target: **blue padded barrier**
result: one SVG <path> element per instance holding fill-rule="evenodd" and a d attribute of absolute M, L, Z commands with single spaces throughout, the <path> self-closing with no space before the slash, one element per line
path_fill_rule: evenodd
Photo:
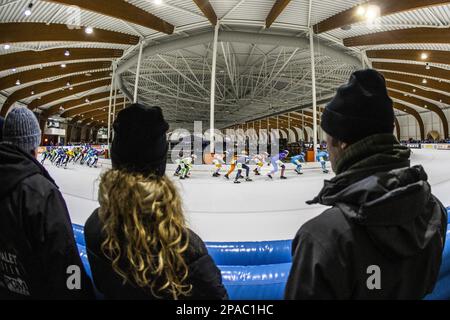
<path fill-rule="evenodd" d="M 220 271 L 221 269 L 224 284 L 227 289 L 230 299 L 235 300 L 255 299 L 262 300 L 272 300 L 283 299 L 285 285 L 290 271 L 291 263 L 285 263 L 283 264 L 266 265 L 256 266 L 219 266 Z M 92 279 L 92 276 L 85 246 L 77 245 L 83 265 L 89 277 Z"/>
<path fill-rule="evenodd" d="M 207 242 L 206 245 L 209 253 L 217 265 L 237 265 L 241 266 L 250 265 L 262 265 L 271 264 L 288 263 L 292 261 L 291 250 L 292 240 L 280 240 L 278 241 L 246 242 Z"/>
<path fill-rule="evenodd" d="M 448 274 L 448 275 L 438 280 L 432 293 L 428 295 L 423 299 L 426 300 L 450 300 L 450 274 Z"/>
<path fill-rule="evenodd" d="M 211 255 L 216 261 L 221 271 L 224 284 L 232 300 L 243 300 L 247 299 L 264 300 L 275 300 L 283 298 L 285 288 L 291 265 L 291 263 L 282 261 L 291 260 L 290 251 L 291 241 L 285 240 L 280 241 L 234 243 L 208 243 L 208 249 Z M 443 253 L 442 263 L 440 271 L 439 279 L 433 292 L 425 298 L 427 300 L 450 299 L 450 224 L 447 230 L 446 244 Z M 74 225 L 74 232 L 81 258 L 85 269 L 88 275 L 92 278 L 91 272 L 86 252 L 83 229 L 82 226 Z M 262 264 L 270 261 L 275 263 L 270 263 Z M 239 263 L 248 265 L 238 265 Z M 260 251 L 261 256 L 257 255 Z"/>
<path fill-rule="evenodd" d="M 72 228 L 73 230 L 76 243 L 83 246 L 86 246 L 85 242 L 84 233 L 84 227 L 80 225 L 74 224 L 72 224 Z"/>
<path fill-rule="evenodd" d="M 447 214 L 448 222 L 450 225 L 450 207 L 447 207 Z"/>
<path fill-rule="evenodd" d="M 284 292 L 291 265 L 291 263 L 283 263 L 281 264 L 277 264 L 253 266 L 218 266 L 222 273 L 223 282 L 227 290 L 231 300 L 281 300 L 284 296 Z"/>

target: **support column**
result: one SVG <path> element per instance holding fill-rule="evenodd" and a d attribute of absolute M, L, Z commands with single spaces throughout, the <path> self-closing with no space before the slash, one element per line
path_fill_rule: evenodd
<path fill-rule="evenodd" d="M 215 148 L 214 134 L 215 126 L 215 95 L 216 73 L 217 52 L 218 34 L 220 23 L 219 19 L 215 26 L 214 32 L 213 47 L 212 67 L 211 76 L 210 102 L 210 152 L 214 154 Z"/>
<path fill-rule="evenodd" d="M 317 149 L 317 108 L 316 85 L 316 79 L 315 66 L 314 43 L 314 39 L 313 34 L 314 36 L 313 28 L 309 29 L 310 44 L 311 66 L 312 91 L 313 113 L 313 142 L 314 154 L 314 158 L 315 160 Z"/>
<path fill-rule="evenodd" d="M 67 124 L 66 133 L 66 144 L 68 144 L 71 140 L 71 138 L 73 127 L 71 124 Z"/>
<path fill-rule="evenodd" d="M 108 112 L 108 123 L 107 140 L 107 144 L 109 149 L 110 149 L 110 145 L 111 127 L 111 116 L 110 118 L 111 113 L 113 98 L 113 92 L 115 84 L 115 78 L 116 66 L 117 65 L 113 64 L 113 71 L 111 84 L 109 101 Z"/>
<path fill-rule="evenodd" d="M 144 43 L 144 42 L 145 41 L 141 40 L 139 48 L 139 53 L 137 65 L 135 83 L 134 92 L 134 96 L 133 103 L 137 103 L 138 94 L 138 90 L 140 73 L 141 66 L 142 54 Z"/>

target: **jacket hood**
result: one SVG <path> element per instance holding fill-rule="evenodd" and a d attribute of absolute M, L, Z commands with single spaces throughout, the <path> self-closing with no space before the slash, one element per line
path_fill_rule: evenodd
<path fill-rule="evenodd" d="M 41 174 L 56 186 L 54 181 L 42 165 L 34 158 L 29 154 L 26 153 L 19 148 L 13 145 L 5 143 L 0 143 L 0 175 L 1 179 L 0 188 L 0 198 L 7 194 L 17 186 L 20 182 L 29 177 L 36 174 Z"/>
<path fill-rule="evenodd" d="M 347 166 L 348 169 L 339 174 L 334 178 L 325 182 L 324 187 L 316 198 L 308 203 L 318 203 L 339 208 L 346 218 L 364 227 L 375 245 L 385 254 L 392 257 L 408 257 L 413 256 L 427 246 L 429 242 L 441 228 L 442 206 L 431 194 L 431 188 L 427 180 L 427 176 L 422 166 L 405 167 L 406 152 L 395 152 L 396 146 L 392 145 L 389 152 L 380 150 L 380 146 L 375 143 L 371 147 L 375 151 L 371 154 L 366 147 L 357 146 L 351 150 L 354 155 L 359 154 L 358 149 L 368 156 L 357 162 Z M 380 151 L 383 156 L 383 163 L 380 167 Z"/>

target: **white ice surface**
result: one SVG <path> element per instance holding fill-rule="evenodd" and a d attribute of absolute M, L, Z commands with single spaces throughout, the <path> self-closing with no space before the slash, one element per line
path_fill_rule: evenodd
<path fill-rule="evenodd" d="M 181 192 L 189 226 L 206 241 L 254 241 L 292 239 L 302 224 L 322 212 L 326 208 L 320 205 L 306 205 L 305 201 L 313 198 L 320 190 L 323 184 L 323 180 L 332 178 L 333 174 L 323 174 L 319 168 L 308 168 L 303 175 L 299 176 L 290 169 L 287 173 L 288 180 L 275 179 L 271 181 L 264 176 L 256 177 L 251 173 L 254 182 L 243 182 L 239 184 L 233 184 L 232 180 L 226 181 L 223 177 L 215 178 L 211 177 L 211 168 L 195 167 L 191 178 L 183 181 L 175 180 Z M 55 167 L 47 163 L 46 167 L 59 186 L 68 206 L 72 222 L 83 225 L 94 209 L 98 207 L 97 194 L 99 174 L 108 167 L 105 163 L 102 168 L 96 169 L 78 165 L 70 165 L 66 170 Z M 440 150 L 413 150 L 412 164 L 422 164 L 427 172 L 433 192 L 446 206 L 450 206 L 450 151 Z M 169 176 L 173 173 L 173 166 L 169 166 L 168 171 Z M 270 168 L 264 167 L 266 171 Z"/>

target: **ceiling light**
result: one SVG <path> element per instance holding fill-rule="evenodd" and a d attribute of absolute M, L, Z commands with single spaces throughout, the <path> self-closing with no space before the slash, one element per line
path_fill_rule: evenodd
<path fill-rule="evenodd" d="M 19 79 L 18 79 L 15 84 L 18 85 L 22 84 L 21 83 Z"/>
<path fill-rule="evenodd" d="M 356 14 L 361 17 L 365 16 L 366 12 L 366 10 L 364 6 L 358 6 L 356 10 Z"/>
<path fill-rule="evenodd" d="M 8 50 L 12 47 L 8 44 L 5 44 L 4 47 L 5 50 Z"/>
<path fill-rule="evenodd" d="M 430 70 L 431 68 L 429 64 L 427 62 L 426 66 L 426 70 Z"/>
<path fill-rule="evenodd" d="M 93 27 L 87 26 L 85 29 L 85 33 L 88 34 L 92 34 L 94 32 Z"/>
<path fill-rule="evenodd" d="M 31 91 L 31 95 L 34 95 L 36 93 L 33 91 Z"/>
<path fill-rule="evenodd" d="M 428 108 L 428 106 L 426 105 L 423 107 Z"/>
<path fill-rule="evenodd" d="M 93 75 L 91 73 L 87 73 L 86 72 L 85 76 L 89 77 Z"/>
<path fill-rule="evenodd" d="M 14 68 L 10 71 L 15 72 L 16 72 L 16 68 Z"/>
<path fill-rule="evenodd" d="M 29 3 L 26 10 L 24 11 L 24 15 L 26 16 L 30 16 L 32 12 L 32 10 L 33 4 L 31 3 Z"/>
<path fill-rule="evenodd" d="M 428 54 L 424 52 L 420 54 L 422 55 L 419 57 L 423 60 L 429 59 L 428 58 Z"/>
<path fill-rule="evenodd" d="M 163 4 L 163 0 L 153 0 L 153 2 L 155 5 L 159 5 Z"/>
<path fill-rule="evenodd" d="M 422 82 L 423 84 L 427 84 L 427 80 L 425 79 L 423 79 Z"/>
<path fill-rule="evenodd" d="M 69 90 L 73 90 L 73 87 L 70 87 Z"/>
<path fill-rule="evenodd" d="M 413 89 L 414 94 L 416 91 L 416 89 Z"/>
<path fill-rule="evenodd" d="M 365 17 L 368 22 L 372 22 L 380 16 L 380 9 L 378 6 L 374 5 L 369 5 L 367 8 L 365 15 Z"/>
<path fill-rule="evenodd" d="M 61 64 L 61 67 L 64 68 L 66 67 L 66 64 Z"/>
<path fill-rule="evenodd" d="M 69 50 L 65 50 L 64 55 L 68 57 L 69 55 L 70 57 L 70 51 Z"/>
<path fill-rule="evenodd" d="M 86 98 L 85 101 L 87 103 L 89 103 L 90 102 L 88 98 Z"/>

